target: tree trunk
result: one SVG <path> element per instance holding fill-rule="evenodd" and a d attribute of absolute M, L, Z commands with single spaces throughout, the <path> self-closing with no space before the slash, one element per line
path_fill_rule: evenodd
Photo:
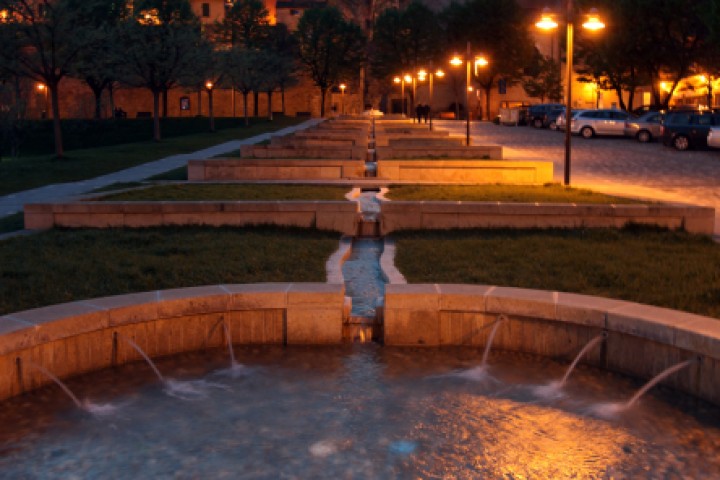
<path fill-rule="evenodd" d="M 259 115 L 259 92 L 254 90 L 253 95 L 254 102 L 253 111 L 254 117 L 258 117 Z"/>
<path fill-rule="evenodd" d="M 281 110 L 284 116 L 286 114 L 285 99 L 285 88 L 283 85 L 281 88 Z"/>
<path fill-rule="evenodd" d="M 327 88 L 328 87 L 320 87 L 321 96 L 320 105 L 320 117 L 323 118 L 325 117 L 325 99 Z"/>
<path fill-rule="evenodd" d="M 160 91 L 153 91 L 153 137 L 154 141 L 158 142 L 161 140 L 160 121 Z"/>
<path fill-rule="evenodd" d="M 273 120 L 272 103 L 272 94 L 273 94 L 272 90 L 268 90 L 267 92 L 268 102 L 268 118 L 271 122 Z"/>
<path fill-rule="evenodd" d="M 244 113 L 245 125 L 249 127 L 248 106 L 248 93 L 250 92 L 244 91 L 243 92 L 243 103 Z"/>
<path fill-rule="evenodd" d="M 100 120 L 102 116 L 102 96 L 103 88 L 92 87 L 92 89 L 95 99 L 95 111 L 94 116 L 95 120 Z"/>
<path fill-rule="evenodd" d="M 110 110 L 111 112 L 115 112 L 114 91 L 114 89 L 113 82 L 110 82 L 107 88 L 108 88 L 110 105 Z"/>
<path fill-rule="evenodd" d="M 64 157 L 61 126 L 60 120 L 59 99 L 58 89 L 59 81 L 57 81 L 53 84 L 46 87 L 50 89 L 51 101 L 52 105 L 53 125 L 55 145 L 55 154 L 56 158 L 60 159 Z"/>
<path fill-rule="evenodd" d="M 167 89 L 163 89 L 162 93 L 163 105 L 163 112 L 162 114 L 163 118 L 167 118 L 168 114 L 168 91 Z"/>
<path fill-rule="evenodd" d="M 491 88 L 485 88 L 485 111 L 481 112 L 481 116 L 480 120 L 490 119 L 490 114 L 491 92 Z"/>

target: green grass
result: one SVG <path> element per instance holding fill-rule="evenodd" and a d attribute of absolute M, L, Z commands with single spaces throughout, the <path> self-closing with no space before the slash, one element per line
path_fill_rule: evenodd
<path fill-rule="evenodd" d="M 488 185 L 468 186 L 427 186 L 413 185 L 392 187 L 386 196 L 391 200 L 412 201 L 482 201 L 561 203 L 623 204 L 632 203 L 645 203 L 640 201 L 596 193 L 589 190 L 567 187 L 557 184 L 549 184 L 542 186 Z"/>
<path fill-rule="evenodd" d="M 211 133 L 202 133 L 166 139 L 160 142 L 147 142 L 131 143 L 98 148 L 66 151 L 66 158 L 57 159 L 50 155 L 45 155 L 3 160 L 0 164 L 0 196 L 50 184 L 78 181 L 99 176 L 180 153 L 188 153 L 232 140 L 240 139 L 283 128 L 300 122 L 305 119 L 290 117 L 282 117 L 275 121 L 254 124 L 249 127 L 231 128 Z"/>
<path fill-rule="evenodd" d="M 187 227 L 126 230 L 53 230 L 35 235 L 0 241 L 0 314 L 58 303 L 103 296 L 171 288 L 230 283 L 277 282 L 325 282 L 325 261 L 338 248 L 339 234 L 305 229 L 286 229 L 266 227 L 248 228 L 223 228 Z"/>
<path fill-rule="evenodd" d="M 0 234 L 7 233 L 24 229 L 24 216 L 23 212 L 18 212 L 18 213 L 4 217 L 0 217 Z"/>
<path fill-rule="evenodd" d="M 348 187 L 276 184 L 193 184 L 177 185 L 164 185 L 107 195 L 98 200 L 115 201 L 223 201 L 248 200 L 345 200 L 345 195 L 350 191 Z"/>
<path fill-rule="evenodd" d="M 397 243 L 396 265 L 411 283 L 461 283 L 498 285 L 589 294 L 655 305 L 720 318 L 720 245 L 708 238 L 675 232 L 636 228 L 617 230 L 490 230 L 402 232 L 394 233 Z"/>

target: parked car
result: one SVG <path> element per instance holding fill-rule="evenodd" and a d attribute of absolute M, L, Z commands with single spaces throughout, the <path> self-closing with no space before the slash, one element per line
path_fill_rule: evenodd
<path fill-rule="evenodd" d="M 557 124 L 558 117 L 562 114 L 564 114 L 565 108 L 560 108 L 558 109 L 554 109 L 548 112 L 545 119 L 544 126 L 554 131 L 558 129 Z"/>
<path fill-rule="evenodd" d="M 600 109 L 596 110 L 587 110 L 580 112 L 570 120 L 571 133 L 579 134 L 584 138 L 588 139 L 598 135 L 624 135 L 625 121 L 630 118 L 630 114 L 624 111 L 611 109 Z"/>
<path fill-rule="evenodd" d="M 663 113 L 659 112 L 648 112 L 637 118 L 630 118 L 625 122 L 624 131 L 625 136 L 637 139 L 640 142 L 644 143 L 652 141 L 661 136 L 661 124 L 663 117 Z"/>
<path fill-rule="evenodd" d="M 708 133 L 707 142 L 708 147 L 716 148 L 720 148 L 720 126 L 715 127 L 711 127 Z"/>
<path fill-rule="evenodd" d="M 671 146 L 678 150 L 682 151 L 694 148 L 702 148 L 708 145 L 707 141 L 710 129 L 714 126 L 720 126 L 720 114 L 683 112 L 672 112 L 667 114 L 662 126 L 662 136 L 663 144 L 667 146 Z"/>
<path fill-rule="evenodd" d="M 558 131 L 563 131 L 565 130 L 566 122 L 566 118 L 564 108 L 563 110 L 558 116 L 556 120 L 556 126 Z M 573 118 L 579 113 L 584 111 L 586 110 L 572 110 L 571 113 L 571 118 Z"/>
<path fill-rule="evenodd" d="M 527 123 L 537 128 L 547 127 L 548 125 L 546 117 L 550 111 L 564 108 L 563 104 L 551 103 L 539 104 L 530 106 L 527 112 Z"/>

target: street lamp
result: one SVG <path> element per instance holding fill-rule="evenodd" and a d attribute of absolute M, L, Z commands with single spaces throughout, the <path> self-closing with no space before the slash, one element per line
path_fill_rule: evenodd
<path fill-rule="evenodd" d="M 428 114 L 429 118 L 429 130 L 432 131 L 433 129 L 433 121 L 432 117 L 433 103 L 433 82 L 435 75 L 439 78 L 443 78 L 445 74 L 440 68 L 435 71 L 431 70 L 428 72 L 421 70 L 418 75 L 429 76 L 429 110 Z"/>
<path fill-rule="evenodd" d="M 48 91 L 49 91 L 46 85 L 42 83 L 38 83 L 36 87 L 38 93 L 42 94 L 44 99 L 44 106 L 43 104 L 44 111 L 41 112 L 41 118 L 48 118 Z"/>
<path fill-rule="evenodd" d="M 573 0 L 566 0 L 565 22 L 566 26 L 566 87 L 565 110 L 566 119 L 565 144 L 564 185 L 570 185 L 571 158 L 571 129 L 572 89 L 573 55 L 574 15 Z M 583 28 L 593 31 L 603 29 L 606 25 L 601 21 L 597 9 L 593 8 L 588 13 L 586 21 L 582 24 Z M 557 28 L 558 24 L 549 8 L 545 8 L 542 13 L 541 18 L 536 24 L 537 27 L 544 30 L 551 30 Z"/>
<path fill-rule="evenodd" d="M 341 91 L 341 115 L 344 115 L 344 99 L 345 89 L 347 88 L 346 84 L 342 83 L 339 86 L 339 87 Z"/>
<path fill-rule="evenodd" d="M 472 70 L 471 65 L 474 65 L 474 72 L 477 76 L 479 68 L 487 66 L 489 63 L 487 59 L 482 56 L 476 56 L 473 61 L 471 61 L 472 57 L 471 52 L 471 42 L 468 40 L 464 63 L 459 55 L 454 55 L 450 62 L 452 66 L 458 67 L 465 63 L 466 65 L 466 86 L 465 90 L 466 100 L 466 145 L 470 146 L 471 142 L 470 137 L 470 104 L 471 76 Z"/>
<path fill-rule="evenodd" d="M 214 117 L 213 110 L 213 91 L 214 85 L 210 80 L 205 83 L 205 87 L 208 93 L 209 116 L 210 124 L 210 131 L 213 132 L 215 131 Z"/>

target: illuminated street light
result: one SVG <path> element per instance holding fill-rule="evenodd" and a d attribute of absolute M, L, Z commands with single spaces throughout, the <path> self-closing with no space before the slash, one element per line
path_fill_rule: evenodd
<path fill-rule="evenodd" d="M 405 101 L 405 92 L 404 94 L 405 86 L 405 77 L 403 76 L 397 76 L 392 80 L 396 84 L 400 84 L 401 86 L 401 113 L 404 118 L 406 116 Z"/>
<path fill-rule="evenodd" d="M 209 118 L 210 122 L 210 131 L 213 132 L 215 131 L 214 115 L 213 104 L 213 90 L 214 84 L 210 81 L 205 82 L 205 87 L 208 93 Z"/>
<path fill-rule="evenodd" d="M 440 78 L 444 77 L 445 73 L 439 69 L 433 72 L 431 68 L 429 75 L 429 110 L 428 114 L 429 118 L 429 130 L 432 131 L 433 129 L 433 117 L 432 113 L 433 109 L 433 80 L 434 76 Z"/>
<path fill-rule="evenodd" d="M 471 42 L 468 40 L 464 62 L 457 53 L 451 58 L 450 63 L 453 66 L 458 67 L 465 63 L 466 67 L 466 140 L 466 145 L 470 146 L 471 142 L 470 137 L 470 102 L 471 80 L 471 75 L 472 71 L 471 64 L 473 64 L 475 75 L 478 75 L 478 68 L 487 66 L 489 63 L 484 56 L 475 56 L 473 60 L 471 53 Z"/>
<path fill-rule="evenodd" d="M 346 84 L 342 83 L 339 86 L 339 87 L 341 91 L 341 115 L 344 115 L 344 99 L 345 89 L 347 88 Z"/>
<path fill-rule="evenodd" d="M 566 87 L 565 110 L 566 119 L 565 144 L 564 185 L 570 185 L 571 160 L 571 137 L 572 85 L 573 63 L 573 44 L 574 24 L 575 20 L 574 15 L 573 0 L 566 0 L 565 20 L 566 26 Z M 592 31 L 596 31 L 604 28 L 605 24 L 601 20 L 597 10 L 593 8 L 589 11 L 586 21 L 581 25 L 585 28 Z M 545 8 L 542 13 L 540 19 L 535 25 L 539 28 L 545 30 L 555 29 L 559 26 L 549 8 Z"/>

